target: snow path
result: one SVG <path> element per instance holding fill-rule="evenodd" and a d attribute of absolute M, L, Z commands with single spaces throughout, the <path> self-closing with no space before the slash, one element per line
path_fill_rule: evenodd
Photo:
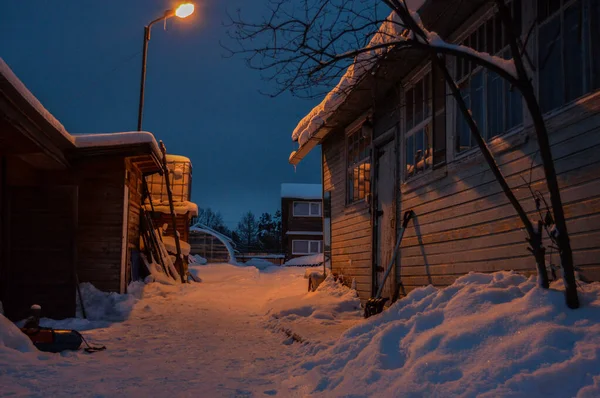
<path fill-rule="evenodd" d="M 107 351 L 95 353 L 91 355 L 80 352 L 63 354 L 21 353 L 17 362 L 0 357 L 0 395 L 10 394 L 33 396 L 172 396 L 217 397 L 266 396 L 278 394 L 270 377 L 286 367 L 301 348 L 298 344 L 284 345 L 285 335 L 268 327 L 265 316 L 265 305 L 274 298 L 304 294 L 307 284 L 303 269 L 281 269 L 275 272 L 260 272 L 254 267 L 241 268 L 228 265 L 196 267 L 204 283 L 184 286 L 147 285 L 144 290 L 144 298 L 137 303 L 126 321 L 101 329 L 89 330 L 83 333 L 93 345 L 107 345 Z"/>

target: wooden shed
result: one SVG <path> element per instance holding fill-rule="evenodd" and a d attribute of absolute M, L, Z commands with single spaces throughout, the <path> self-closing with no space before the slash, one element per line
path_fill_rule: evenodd
<path fill-rule="evenodd" d="M 75 284 L 78 276 L 80 282 L 89 281 L 102 290 L 124 292 L 131 278 L 132 265 L 136 264 L 136 251 L 139 247 L 139 209 L 141 204 L 140 189 L 142 175 L 159 172 L 159 150 L 152 134 L 142 132 L 73 136 L 42 106 L 0 58 L 0 297 L 6 316 L 14 320 L 22 319 L 27 315 L 32 304 L 42 305 L 44 316 L 58 319 L 75 315 Z"/>

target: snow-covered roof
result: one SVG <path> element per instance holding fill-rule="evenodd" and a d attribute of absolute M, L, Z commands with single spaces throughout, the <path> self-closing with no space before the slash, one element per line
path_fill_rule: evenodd
<path fill-rule="evenodd" d="M 129 145 L 139 143 L 150 143 L 156 154 L 160 155 L 160 149 L 152 133 L 139 131 L 131 132 L 104 133 L 96 134 L 70 134 L 66 129 L 40 102 L 14 73 L 1 57 L 0 60 L 0 76 L 4 77 L 8 82 L 35 110 L 42 117 L 57 131 L 67 140 L 79 148 Z"/>
<path fill-rule="evenodd" d="M 159 155 L 161 152 L 153 134 L 149 132 L 141 131 L 132 131 L 130 132 L 98 133 L 99 134 L 78 134 L 72 135 L 73 141 L 78 148 L 102 147 L 115 146 L 120 146 L 143 143 L 147 143 L 151 144 L 154 150 Z"/>
<path fill-rule="evenodd" d="M 69 141 L 73 142 L 72 136 L 68 133 L 63 125 L 49 112 L 14 73 L 1 57 L 0 60 L 0 75 L 4 77 L 19 93 L 42 117 Z"/>
<path fill-rule="evenodd" d="M 292 140 L 298 142 L 300 149 L 314 137 L 318 140 L 322 139 L 331 129 L 328 125 L 333 116 L 353 90 L 376 64 L 383 54 L 392 47 L 376 47 L 388 43 L 393 44 L 403 39 L 404 27 L 398 15 L 393 10 L 364 49 L 375 48 L 357 55 L 354 61 L 348 68 L 338 83 L 325 97 L 320 104 L 313 108 L 298 124 L 292 134 Z M 428 42 L 433 46 L 446 48 L 476 56 L 495 65 L 516 77 L 514 62 L 495 56 L 478 52 L 471 48 L 465 46 L 446 43 L 434 32 L 429 32 L 424 26 L 417 11 L 423 6 L 426 0 L 408 0 L 407 4 L 413 17 L 427 36 Z M 299 150 L 291 153 L 289 157 L 289 162 L 295 164 L 303 157 L 297 157 Z M 313 146 L 307 146 L 308 152 Z M 321 134 L 317 135 L 320 130 Z"/>
<path fill-rule="evenodd" d="M 303 184 L 289 183 L 281 184 L 281 197 L 284 198 L 307 199 L 322 199 L 322 184 Z"/>

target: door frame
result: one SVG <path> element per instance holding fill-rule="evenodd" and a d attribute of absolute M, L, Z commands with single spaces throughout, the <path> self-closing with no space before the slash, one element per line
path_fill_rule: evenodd
<path fill-rule="evenodd" d="M 395 166 L 393 176 L 394 181 L 393 196 L 392 201 L 394 206 L 395 220 L 398 219 L 398 174 L 399 170 L 398 163 L 398 142 L 397 137 L 398 129 L 398 125 L 396 124 L 389 128 L 380 136 L 373 140 L 373 163 L 371 179 L 371 193 L 372 197 L 371 204 L 371 224 L 372 246 L 371 286 L 372 296 L 376 295 L 378 288 L 378 273 L 377 271 L 379 255 L 378 238 L 379 218 L 377 212 L 379 184 L 378 176 L 380 165 L 380 158 L 383 154 L 385 147 L 391 144 L 391 146 L 395 152 L 394 161 Z M 397 222 L 396 220 L 393 230 L 393 240 L 396 241 L 398 234 Z M 395 274 L 396 264 L 394 264 L 394 269 L 388 278 L 395 278 Z"/>

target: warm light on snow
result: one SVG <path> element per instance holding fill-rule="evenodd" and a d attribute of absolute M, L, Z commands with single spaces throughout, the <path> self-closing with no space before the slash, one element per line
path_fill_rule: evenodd
<path fill-rule="evenodd" d="M 176 9 L 175 14 L 177 17 L 181 18 L 185 18 L 189 16 L 193 13 L 195 8 L 194 4 L 190 3 L 186 3 L 182 4 Z"/>

